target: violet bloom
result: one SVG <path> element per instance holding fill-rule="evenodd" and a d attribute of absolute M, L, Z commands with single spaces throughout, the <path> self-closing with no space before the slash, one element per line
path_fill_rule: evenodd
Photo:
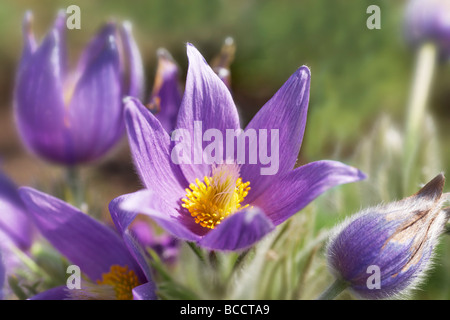
<path fill-rule="evenodd" d="M 4 284 L 6 276 L 5 268 L 4 263 L 2 257 L 2 252 L 0 249 L 0 300 L 3 300 L 4 293 L 3 292 Z"/>
<path fill-rule="evenodd" d="M 431 259 L 438 242 L 438 237 L 443 232 L 450 213 L 450 208 L 442 208 L 443 203 L 448 200 L 448 194 L 442 195 L 444 183 L 444 176 L 440 174 L 423 187 L 418 193 L 403 200 L 367 209 L 357 214 L 337 228 L 336 234 L 331 237 L 327 251 L 328 261 L 331 271 L 339 281 L 345 282 L 356 296 L 370 299 L 391 298 L 407 293 L 417 285 L 431 265 Z"/>
<path fill-rule="evenodd" d="M 171 55 L 167 50 L 161 48 L 157 51 L 158 61 L 158 65 L 152 91 L 149 99 L 149 103 L 145 106 L 152 111 L 165 129 L 170 133 L 176 128 L 176 123 L 182 97 L 182 93 L 179 76 L 179 67 Z M 227 86 L 230 90 L 231 81 L 230 66 L 234 58 L 235 46 L 232 38 L 227 38 L 224 43 L 219 54 L 213 60 L 213 69 L 219 77 Z"/>
<path fill-rule="evenodd" d="M 26 212 L 26 208 L 20 197 L 16 186 L 4 173 L 0 172 L 0 255 L 0 300 L 3 292 L 7 296 L 9 293 L 7 287 L 2 280 L 13 274 L 22 264 L 15 251 L 20 250 L 27 255 L 34 239 L 34 229 L 31 222 L 28 217 Z"/>
<path fill-rule="evenodd" d="M 161 122 L 162 126 L 169 132 L 174 131 L 179 108 L 181 103 L 182 93 L 179 82 L 179 68 L 168 51 L 164 49 L 160 49 L 157 51 L 158 59 L 158 65 L 151 95 L 147 107 L 155 114 L 157 119 Z"/>
<path fill-rule="evenodd" d="M 450 2 L 447 0 L 411 0 L 407 5 L 405 13 L 405 30 L 408 41 L 414 46 L 419 46 L 427 42 L 433 42 L 439 49 L 440 54 L 443 59 L 448 59 L 450 56 Z"/>
<path fill-rule="evenodd" d="M 360 171 L 336 161 L 318 161 L 293 169 L 299 152 L 305 127 L 309 96 L 310 74 L 308 67 L 300 67 L 273 97 L 257 114 L 246 127 L 245 131 L 240 130 L 239 117 L 229 90 L 209 66 L 195 47 L 189 44 L 187 48 L 189 63 L 185 92 L 178 115 L 177 126 L 171 137 L 156 118 L 137 99 L 131 98 L 127 100 L 125 116 L 130 144 L 135 166 L 146 189 L 114 199 L 111 206 L 127 211 L 130 220 L 140 213 L 149 216 L 174 236 L 187 241 L 192 241 L 205 248 L 217 250 L 236 250 L 251 246 L 326 190 L 336 185 L 357 181 L 365 177 Z M 227 152 L 225 140 L 227 136 L 239 145 L 236 150 Z M 272 163 L 267 163 L 268 149 L 272 151 Z M 260 147 L 260 159 L 253 159 L 259 155 L 255 150 L 256 145 Z M 243 160 L 242 155 L 249 157 L 250 161 Z M 269 141 L 267 131 L 272 134 Z"/>
<path fill-rule="evenodd" d="M 40 157 L 59 164 L 72 165 L 89 162 L 98 159 L 111 149 L 122 136 L 124 131 L 122 98 L 129 95 L 139 97 L 142 91 L 143 83 L 142 63 L 128 23 L 118 26 L 114 23 L 107 23 L 91 41 L 82 54 L 75 69 L 68 72 L 65 39 L 65 13 L 60 13 L 51 29 L 40 45 L 36 44 L 31 28 L 31 13 L 26 13 L 24 21 L 24 48 L 18 69 L 14 95 L 15 105 L 14 111 L 21 138 L 29 149 Z"/>
<path fill-rule="evenodd" d="M 129 229 L 131 233 L 135 235 L 138 241 L 144 248 L 148 248 L 154 251 L 160 258 L 164 262 L 168 264 L 172 264 L 177 260 L 179 252 L 180 241 L 169 234 L 165 233 L 159 234 L 158 235 L 148 222 L 144 221 L 134 221 Z"/>
<path fill-rule="evenodd" d="M 25 251 L 29 249 L 33 240 L 33 227 L 26 213 L 26 208 L 20 197 L 15 184 L 4 174 L 0 172 L 0 247 L 8 248 L 13 247 Z"/>
<path fill-rule="evenodd" d="M 155 289 L 150 270 L 140 250 L 130 235 L 124 230 L 119 228 L 120 236 L 114 230 L 59 199 L 27 187 L 21 187 L 19 192 L 28 209 L 29 215 L 45 238 L 63 255 L 73 264 L 79 267 L 81 271 L 89 280 L 82 281 L 80 289 L 70 289 L 66 286 L 57 287 L 41 293 L 31 299 L 39 300 L 80 299 L 100 299 L 105 300 L 118 299 L 122 300 L 131 299 L 156 299 Z M 113 215 L 114 222 L 119 226 L 125 223 Z"/>

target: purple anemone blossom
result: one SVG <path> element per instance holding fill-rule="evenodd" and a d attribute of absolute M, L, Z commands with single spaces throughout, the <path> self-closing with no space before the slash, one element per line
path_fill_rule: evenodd
<path fill-rule="evenodd" d="M 346 283 L 350 289 L 356 296 L 369 299 L 394 298 L 408 293 L 418 284 L 432 264 L 431 259 L 439 237 L 443 232 L 450 213 L 450 207 L 442 208 L 444 202 L 448 200 L 449 194 L 442 194 L 444 183 L 444 176 L 440 174 L 423 187 L 419 192 L 414 195 L 399 201 L 366 209 L 342 223 L 330 238 L 327 250 L 328 263 L 331 271 L 337 279 Z"/>
<path fill-rule="evenodd" d="M 162 126 L 169 132 L 175 129 L 176 120 L 182 96 L 182 93 L 179 82 L 179 68 L 168 51 L 162 48 L 157 51 L 158 59 L 158 65 L 153 87 L 147 107 L 155 114 L 157 119 L 161 122 Z"/>
<path fill-rule="evenodd" d="M 88 279 L 81 282 L 81 288 L 71 289 L 63 285 L 41 293 L 31 298 L 38 300 L 83 299 L 119 300 L 134 299 L 156 299 L 155 287 L 150 270 L 139 247 L 129 233 L 119 228 L 119 234 L 112 229 L 61 200 L 28 187 L 21 187 L 19 192 L 28 209 L 30 217 L 35 223 L 40 232 L 52 245 L 74 265 L 78 266 L 80 270 Z M 125 223 L 113 215 L 114 221 L 118 227 Z"/>
<path fill-rule="evenodd" d="M 407 5 L 405 13 L 405 29 L 407 40 L 414 46 L 418 46 L 424 43 L 429 42 L 435 43 L 439 49 L 440 55 L 442 59 L 448 59 L 450 56 L 450 2 L 447 0 L 411 0 Z"/>
<path fill-rule="evenodd" d="M 0 300 L 3 300 L 4 292 L 3 294 L 3 289 L 6 276 L 5 267 L 3 260 L 2 254 L 2 250 L 0 250 Z"/>
<path fill-rule="evenodd" d="M 157 234 L 152 226 L 147 221 L 139 220 L 135 220 L 129 228 L 141 245 L 145 248 L 149 248 L 155 252 L 160 258 L 164 263 L 170 264 L 174 263 L 177 259 L 179 253 L 180 241 L 169 234 L 165 233 Z"/>
<path fill-rule="evenodd" d="M 181 103 L 182 93 L 179 76 L 179 67 L 171 55 L 167 50 L 161 48 L 157 51 L 158 61 L 158 65 L 155 78 L 154 83 L 150 97 L 149 102 L 146 107 L 153 112 L 164 128 L 170 133 L 175 129 L 178 114 Z M 233 38 L 227 38 L 224 43 L 220 52 L 212 61 L 212 67 L 221 80 L 226 84 L 229 89 L 231 84 L 230 66 L 234 58 L 234 54 L 235 48 Z"/>
<path fill-rule="evenodd" d="M 4 285 L 5 278 L 13 274 L 15 269 L 21 266 L 21 262 L 17 257 L 14 251 L 19 250 L 27 254 L 33 242 L 35 233 L 31 222 L 26 213 L 26 208 L 17 190 L 17 187 L 4 173 L 0 172 L 0 253 L 2 257 L 0 260 L 0 300 L 4 290 L 7 295 L 7 289 L 2 290 Z"/>
<path fill-rule="evenodd" d="M 118 26 L 112 22 L 106 23 L 85 48 L 75 69 L 69 72 L 67 65 L 65 25 L 65 15 L 62 11 L 56 19 L 55 23 L 40 45 L 36 44 L 31 26 L 31 12 L 25 15 L 23 27 L 24 33 L 24 47 L 17 74 L 14 94 L 15 116 L 20 135 L 26 146 L 35 154 L 49 161 L 66 165 L 74 165 L 97 160 L 113 147 L 124 134 L 123 113 L 123 96 L 132 96 L 141 97 L 143 84 L 142 64 L 137 46 L 131 34 L 131 26 L 128 22 Z"/>
<path fill-rule="evenodd" d="M 187 49 L 189 64 L 186 87 L 178 115 L 176 128 L 170 137 L 156 117 L 135 98 L 129 98 L 126 103 L 125 121 L 134 162 L 145 189 L 115 198 L 110 205 L 110 212 L 120 208 L 131 220 L 139 214 L 147 215 L 174 236 L 183 240 L 195 242 L 202 247 L 215 250 L 237 250 L 251 246 L 328 189 L 336 185 L 362 180 L 365 176 L 359 170 L 335 161 L 317 161 L 294 169 L 304 133 L 309 99 L 310 72 L 307 67 L 299 68 L 248 124 L 245 130 L 241 130 L 238 114 L 230 92 L 193 45 L 188 44 Z M 234 151 L 229 145 L 237 146 Z M 228 136 L 227 143 L 222 138 Z"/>
<path fill-rule="evenodd" d="M 0 247 L 8 247 L 12 246 L 26 252 L 31 246 L 33 239 L 33 227 L 26 213 L 26 208 L 17 190 L 17 186 L 4 174 L 0 172 Z"/>

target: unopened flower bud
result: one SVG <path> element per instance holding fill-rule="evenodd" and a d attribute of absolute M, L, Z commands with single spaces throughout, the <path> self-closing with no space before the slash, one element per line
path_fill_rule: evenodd
<path fill-rule="evenodd" d="M 429 269 L 434 249 L 448 219 L 450 208 L 441 208 L 448 197 L 448 193 L 443 196 L 444 176 L 439 174 L 414 195 L 399 201 L 367 209 L 353 216 L 341 225 L 330 239 L 327 249 L 327 256 L 330 270 L 336 278 L 348 284 L 348 289 L 358 297 L 369 299 L 393 298 L 405 294 L 415 287 Z"/>

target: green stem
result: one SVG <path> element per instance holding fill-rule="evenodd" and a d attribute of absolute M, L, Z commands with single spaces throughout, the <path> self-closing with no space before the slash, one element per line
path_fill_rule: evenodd
<path fill-rule="evenodd" d="M 424 43 L 419 49 L 417 56 L 414 75 L 407 110 L 405 133 L 404 168 L 403 181 L 403 186 L 405 194 L 409 194 L 409 185 L 411 182 L 411 170 L 416 159 L 423 121 L 426 114 L 426 108 L 437 59 L 437 54 L 436 45 L 429 43 Z"/>
<path fill-rule="evenodd" d="M 332 300 L 335 298 L 349 286 L 349 283 L 340 279 L 336 279 L 317 299 L 318 300 Z"/>
<path fill-rule="evenodd" d="M 83 189 L 81 180 L 80 175 L 79 168 L 74 166 L 67 167 L 66 176 L 68 191 L 68 201 L 80 209 L 82 207 L 84 200 Z"/>
<path fill-rule="evenodd" d="M 195 243 L 191 242 L 187 242 L 188 245 L 199 259 L 202 263 L 206 263 L 206 260 L 201 249 L 196 246 Z"/>

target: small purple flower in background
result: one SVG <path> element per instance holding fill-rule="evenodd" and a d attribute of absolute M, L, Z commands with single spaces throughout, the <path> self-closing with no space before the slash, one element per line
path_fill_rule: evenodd
<path fill-rule="evenodd" d="M 178 114 L 182 98 L 182 92 L 180 84 L 179 72 L 179 68 L 171 55 L 167 50 L 161 48 L 157 51 L 158 61 L 158 65 L 152 91 L 149 99 L 149 103 L 146 106 L 156 117 L 165 129 L 170 133 L 175 129 Z M 235 46 L 232 38 L 227 38 L 218 55 L 213 59 L 212 64 L 213 69 L 222 81 L 230 88 L 231 83 L 230 66 L 234 58 Z"/>
<path fill-rule="evenodd" d="M 158 119 L 152 114 L 136 99 L 130 98 L 126 103 L 126 122 L 131 149 L 135 165 L 146 189 L 119 197 L 110 203 L 110 212 L 125 216 L 131 221 L 140 213 L 150 217 L 174 236 L 183 240 L 195 242 L 202 247 L 215 250 L 236 250 L 246 248 L 254 244 L 280 224 L 299 211 L 318 196 L 330 188 L 340 184 L 357 181 L 366 177 L 358 170 L 335 161 L 318 161 L 294 169 L 305 128 L 309 97 L 310 73 L 307 67 L 300 67 L 273 97 L 258 113 L 248 125 L 245 131 L 241 131 L 238 114 L 229 90 L 223 82 L 208 65 L 196 48 L 189 43 L 187 50 L 189 65 L 185 91 L 177 120 L 177 130 L 190 133 L 190 138 L 196 134 L 195 123 L 202 122 L 202 134 L 210 128 L 224 135 L 227 129 L 244 134 L 250 129 L 279 130 L 279 167 L 275 175 L 262 175 L 260 171 L 268 164 L 261 161 L 254 164 L 225 161 L 225 153 L 213 164 L 174 163 L 173 158 L 173 141 Z M 249 154 L 250 146 L 257 142 L 251 139 L 243 151 Z M 199 151 L 190 149 L 183 156 Z"/>
<path fill-rule="evenodd" d="M 6 297 L 11 293 L 9 289 L 2 287 L 7 287 L 4 282 L 8 277 L 13 276 L 17 269 L 23 267 L 22 261 L 17 257 L 17 250 L 29 255 L 29 251 L 35 238 L 35 230 L 26 212 L 26 208 L 18 192 L 17 187 L 4 173 L 0 172 L 0 263 L 0 300 L 3 293 Z"/>
<path fill-rule="evenodd" d="M 367 209 L 355 215 L 338 227 L 336 232 L 330 239 L 327 250 L 328 263 L 331 271 L 336 278 L 347 285 L 356 296 L 369 299 L 379 299 L 396 297 L 409 292 L 418 284 L 430 267 L 433 251 L 437 247 L 438 237 L 442 234 L 450 212 L 449 208 L 442 208 L 444 202 L 448 200 L 448 194 L 442 195 L 444 183 L 444 176 L 440 174 L 423 187 L 418 193 L 403 200 Z M 374 285 L 377 278 L 369 279 L 377 268 L 379 275 L 379 282 L 376 288 Z"/>
<path fill-rule="evenodd" d="M 3 300 L 4 295 L 3 291 L 6 275 L 5 265 L 4 264 L 2 254 L 2 250 L 0 250 L 0 300 Z"/>
<path fill-rule="evenodd" d="M 141 96 L 143 88 L 143 73 L 140 55 L 131 33 L 131 27 L 128 22 L 118 27 L 114 22 L 107 23 L 91 41 L 82 54 L 75 69 L 68 73 L 65 40 L 65 13 L 60 13 L 51 29 L 40 45 L 36 44 L 31 27 L 31 13 L 27 12 L 24 19 L 24 47 L 17 74 L 14 94 L 15 116 L 21 138 L 29 149 L 39 156 L 49 161 L 66 165 L 85 163 L 98 159 L 111 149 L 122 136 L 124 132 L 122 100 L 124 96 Z"/>
<path fill-rule="evenodd" d="M 151 95 L 147 107 L 155 114 L 157 119 L 161 122 L 162 126 L 170 133 L 175 128 L 176 120 L 181 102 L 182 94 L 179 81 L 179 68 L 168 51 L 162 48 L 157 51 L 158 59 L 158 65 Z"/>
<path fill-rule="evenodd" d="M 231 76 L 230 67 L 234 59 L 236 48 L 233 37 L 226 38 L 218 55 L 215 56 L 211 62 L 211 67 L 213 70 L 231 91 Z"/>
<path fill-rule="evenodd" d="M 155 252 L 160 258 L 164 262 L 168 264 L 174 263 L 177 259 L 179 252 L 180 241 L 167 233 L 157 234 L 148 221 L 135 220 L 130 227 L 131 232 L 135 235 L 139 243 L 145 248 L 149 248 Z"/>
<path fill-rule="evenodd" d="M 33 227 L 27 215 L 25 206 L 17 190 L 16 186 L 4 173 L 0 172 L 0 247 L 8 248 L 8 247 L 12 246 L 26 252 L 31 246 L 33 239 Z"/>
<path fill-rule="evenodd" d="M 87 276 L 88 280 L 84 280 L 80 289 L 71 289 L 63 285 L 43 292 L 31 298 L 39 300 L 80 299 L 118 299 L 122 300 L 139 299 L 155 299 L 156 295 L 151 273 L 140 248 L 129 234 L 121 231 L 119 235 L 112 229 L 85 214 L 63 201 L 28 187 L 21 187 L 19 192 L 28 209 L 30 217 L 35 223 L 42 235 L 62 254 L 72 263 L 78 266 L 83 274 Z M 119 226 L 124 223 L 113 216 L 114 222 Z"/>
<path fill-rule="evenodd" d="M 411 0 L 407 5 L 405 15 L 405 30 L 408 41 L 414 46 L 419 46 L 427 42 L 432 42 L 439 48 L 440 56 L 444 59 L 448 59 L 450 56 L 450 2 L 447 0 Z"/>

